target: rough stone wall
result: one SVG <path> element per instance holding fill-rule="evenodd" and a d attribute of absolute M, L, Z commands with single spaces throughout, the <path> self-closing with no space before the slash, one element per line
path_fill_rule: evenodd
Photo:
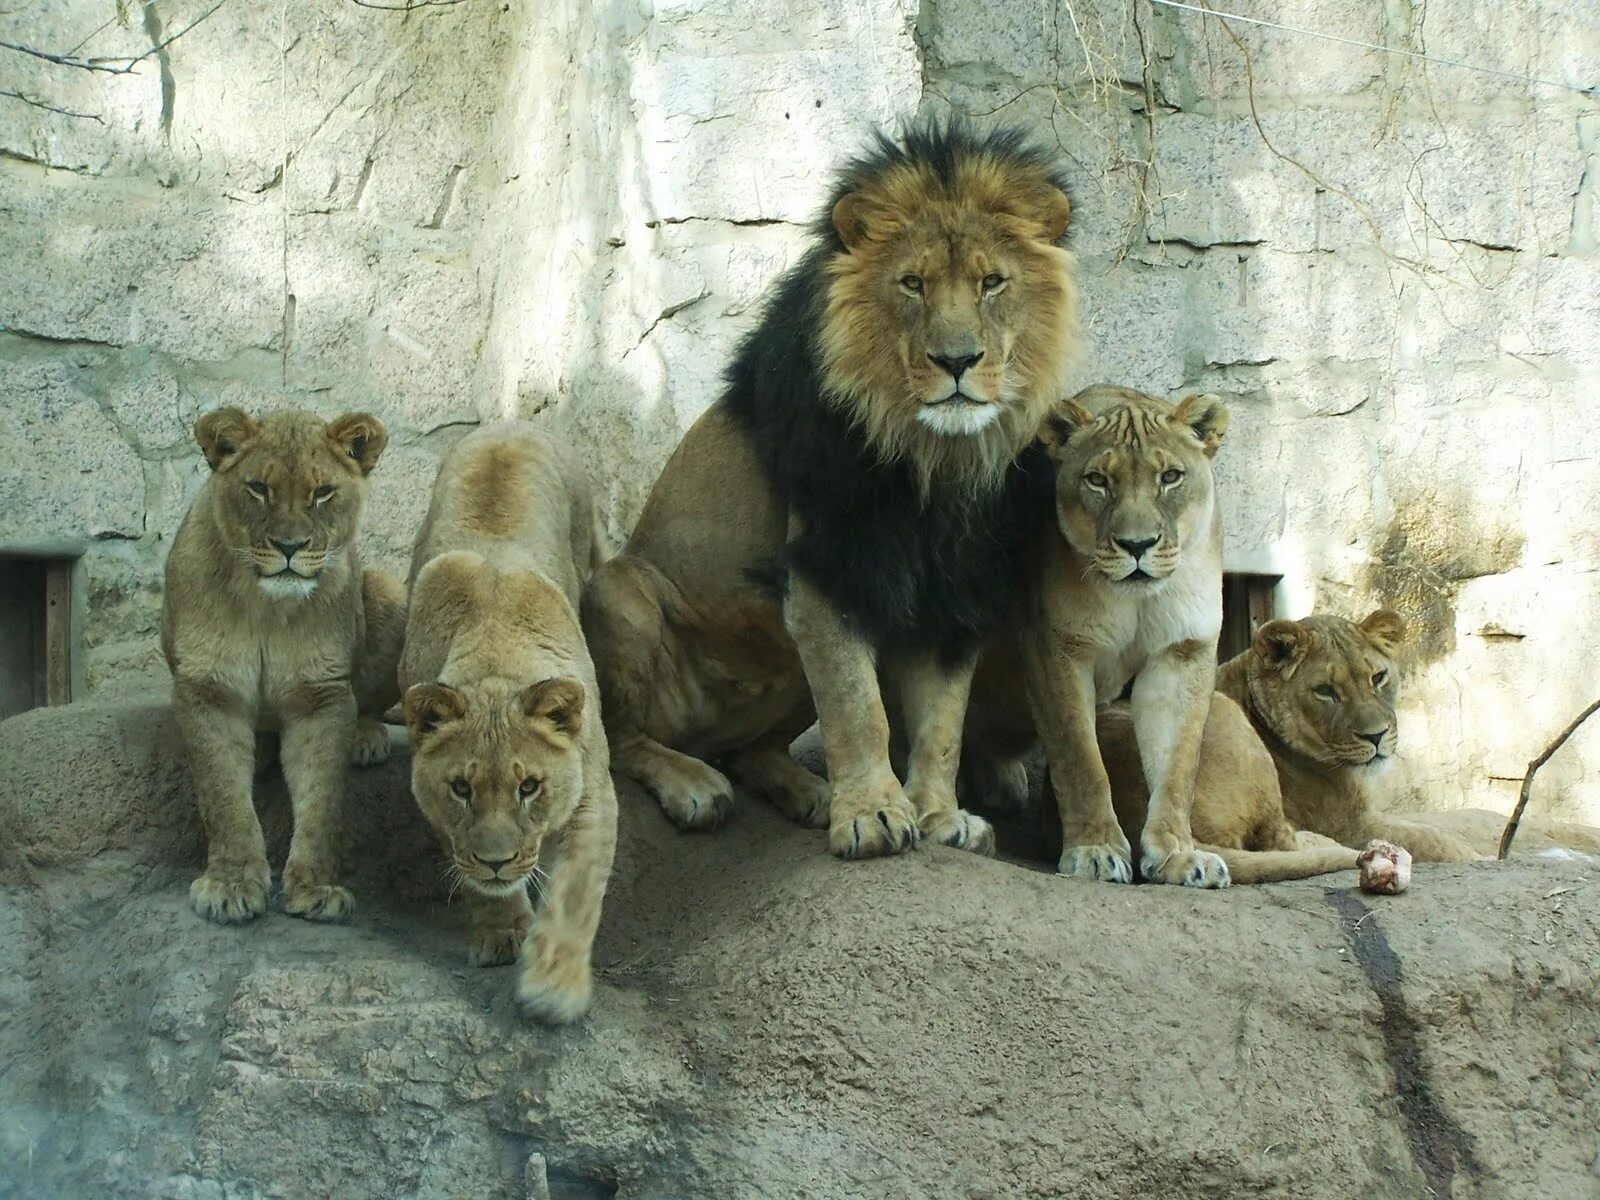
<path fill-rule="evenodd" d="M 1231 568 L 1282 574 L 1281 611 L 1404 609 L 1420 632 L 1402 727 L 1414 782 L 1433 804 L 1507 803 L 1527 760 L 1596 689 L 1600 425 L 1584 409 L 1599 371 L 1600 270 L 1593 213 L 1600 104 L 1579 94 L 1247 26 L 1127 0 L 811 0 L 779 8 L 752 0 L 439 0 L 397 12 L 340 0 L 230 1 L 130 74 L 91 73 L 0 50 L 0 88 L 84 117 L 0 95 L 0 548 L 83 551 L 86 688 L 101 695 L 161 679 L 155 632 L 165 547 L 204 469 L 187 436 L 194 414 L 220 404 L 371 409 L 391 426 L 391 449 L 377 472 L 365 541 L 370 559 L 401 569 L 438 454 L 483 416 L 540 414 L 583 449 L 619 539 L 678 434 L 714 395 L 721 363 L 764 286 L 791 258 L 835 160 L 874 122 L 947 107 L 1035 124 L 1073 163 L 1088 354 L 1079 374 L 1176 394 L 1202 386 L 1230 397 L 1236 419 L 1222 458 Z M 1579 84 L 1600 56 L 1600 29 L 1580 0 L 1358 4 L 1296 0 L 1244 10 L 1339 35 Z M 66 0 L 0 12 L 0 40 L 87 56 L 139 55 L 210 10 L 216 0 Z M 1600 819 L 1600 734 L 1582 734 L 1543 772 L 1540 804 Z"/>

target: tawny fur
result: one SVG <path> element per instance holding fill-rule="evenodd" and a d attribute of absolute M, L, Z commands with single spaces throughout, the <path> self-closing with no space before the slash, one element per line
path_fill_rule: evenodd
<path fill-rule="evenodd" d="M 577 594 L 600 552 L 589 487 L 567 449 L 523 422 L 501 422 L 484 427 L 460 441 L 444 459 L 414 552 L 409 612 L 400 669 L 406 723 L 413 742 L 412 790 L 470 906 L 470 954 L 476 964 L 488 966 L 523 958 L 517 997 L 529 1013 L 551 1023 L 576 1020 L 587 1008 L 592 990 L 591 951 L 616 845 L 616 804 L 594 670 L 576 614 Z M 535 917 L 526 892 L 529 880 L 542 880 L 540 909 Z"/>
<path fill-rule="evenodd" d="M 342 919 L 354 905 L 348 891 L 337 885 L 337 827 L 347 759 L 374 761 L 387 753 L 387 735 L 357 738 L 358 710 L 382 734 L 375 717 L 392 701 L 401 597 L 397 582 L 360 567 L 355 538 L 369 474 L 383 452 L 383 425 L 366 414 L 349 414 L 329 423 L 304 412 L 280 412 L 256 421 L 235 408 L 201 416 L 194 432 L 212 470 L 174 539 L 166 566 L 161 644 L 174 679 L 174 709 L 191 767 L 207 842 L 207 870 L 191 887 L 191 900 L 200 914 L 223 923 L 249 920 L 265 910 L 271 879 L 252 795 L 257 730 L 277 732 L 294 815 L 294 833 L 283 875 L 284 906 L 291 914 L 322 920 Z"/>

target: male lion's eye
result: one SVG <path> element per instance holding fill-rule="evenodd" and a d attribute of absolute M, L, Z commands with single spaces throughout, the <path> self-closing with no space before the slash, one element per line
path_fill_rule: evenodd
<path fill-rule="evenodd" d="M 452 792 L 458 797 L 465 800 L 470 798 L 472 790 L 469 781 L 463 777 L 459 777 L 451 780 L 450 785 Z"/>
<path fill-rule="evenodd" d="M 519 795 L 524 799 L 529 799 L 538 794 L 542 786 L 542 781 L 531 777 L 523 780 L 519 786 Z"/>
<path fill-rule="evenodd" d="M 1163 485 L 1171 486 L 1176 484 L 1184 478 L 1184 472 L 1176 468 L 1169 468 L 1162 473 L 1160 478 Z"/>
<path fill-rule="evenodd" d="M 1389 673 L 1386 669 L 1381 669 L 1372 676 L 1372 685 L 1376 688 L 1381 688 L 1387 682 Z"/>
<path fill-rule="evenodd" d="M 319 504 L 324 503 L 332 497 L 335 492 L 335 488 L 330 485 L 321 485 L 314 489 L 312 495 L 314 502 Z"/>
<path fill-rule="evenodd" d="M 1085 474 L 1084 478 L 1090 487 L 1103 490 L 1109 486 L 1109 479 L 1103 473 L 1096 471 L 1092 471 Z"/>
<path fill-rule="evenodd" d="M 919 294 L 923 292 L 923 281 L 919 275 L 909 273 L 900 277 L 899 284 L 908 293 Z"/>
<path fill-rule="evenodd" d="M 1326 700 L 1335 701 L 1338 699 L 1338 693 L 1335 688 L 1328 684 L 1319 685 L 1313 689 L 1315 695 Z"/>
<path fill-rule="evenodd" d="M 982 285 L 983 292 L 987 295 L 995 294 L 1005 286 L 1007 279 L 1003 275 L 996 273 L 990 273 L 983 278 Z"/>
<path fill-rule="evenodd" d="M 269 488 L 265 483 L 258 481 L 249 481 L 245 485 L 247 491 L 251 496 L 260 501 L 266 501 L 269 496 Z"/>

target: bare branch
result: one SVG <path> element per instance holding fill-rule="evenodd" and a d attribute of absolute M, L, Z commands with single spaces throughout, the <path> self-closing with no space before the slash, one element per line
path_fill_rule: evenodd
<path fill-rule="evenodd" d="M 116 75 L 131 74 L 139 64 L 161 52 L 218 11 L 229 0 L 217 0 L 213 5 L 183 28 L 137 56 L 129 58 L 81 58 L 71 54 L 55 54 L 12 42 L 0 40 L 0 49 L 6 49 L 58 65 L 94 72 Z"/>
<path fill-rule="evenodd" d="M 94 113 L 76 111 L 56 106 L 19 92 L 4 89 L 0 89 L 0 96 L 12 98 L 34 107 L 76 119 L 88 119 L 104 125 L 103 117 Z"/>
<path fill-rule="evenodd" d="M 369 0 L 351 0 L 352 3 L 360 7 L 381 11 L 408 12 L 420 9 L 450 7 L 466 1 L 464 0 L 409 0 L 403 3 L 395 4 L 374 3 Z"/>
<path fill-rule="evenodd" d="M 1533 780 L 1536 772 L 1546 763 L 1587 719 L 1600 709 L 1600 700 L 1596 700 L 1580 713 L 1540 755 L 1530 762 L 1521 787 L 1518 801 L 1510 817 L 1501 839 L 1498 852 L 1498 859 L 1503 860 L 1507 857 L 1525 809 L 1530 799 Z"/>

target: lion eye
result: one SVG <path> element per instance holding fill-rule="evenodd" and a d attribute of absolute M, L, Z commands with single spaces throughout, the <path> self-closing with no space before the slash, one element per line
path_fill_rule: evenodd
<path fill-rule="evenodd" d="M 317 487 L 313 491 L 312 495 L 314 503 L 321 504 L 327 502 L 335 493 L 335 487 L 326 484 Z"/>
<path fill-rule="evenodd" d="M 541 780 L 530 777 L 524 779 L 519 786 L 519 795 L 524 799 L 530 799 L 538 794 L 543 786 Z"/>
<path fill-rule="evenodd" d="M 924 286 L 922 278 L 916 274 L 908 273 L 900 278 L 899 282 L 901 287 L 910 294 L 921 294 Z"/>
<path fill-rule="evenodd" d="M 1326 684 L 1322 684 L 1313 689 L 1315 695 L 1325 700 L 1334 701 L 1338 700 L 1338 693 L 1336 689 L 1330 685 Z"/>
<path fill-rule="evenodd" d="M 269 489 L 266 483 L 258 481 L 250 481 L 245 484 L 247 492 L 256 500 L 264 502 L 269 498 Z"/>
<path fill-rule="evenodd" d="M 1388 669 L 1381 669 L 1372 676 L 1372 685 L 1376 688 L 1381 688 L 1387 682 L 1389 674 Z"/>
<path fill-rule="evenodd" d="M 1171 486 L 1178 484 L 1185 477 L 1185 473 L 1180 469 L 1174 468 L 1170 468 L 1161 473 L 1160 477 L 1162 485 Z"/>
<path fill-rule="evenodd" d="M 996 273 L 990 273 L 982 279 L 982 290 L 985 295 L 993 295 L 1000 291 L 1007 282 L 1006 276 Z"/>
<path fill-rule="evenodd" d="M 463 777 L 458 777 L 450 781 L 451 791 L 459 798 L 465 800 L 471 797 L 472 789 L 468 780 Z"/>
<path fill-rule="evenodd" d="M 1096 471 L 1090 471 L 1085 474 L 1084 479 L 1087 484 L 1091 487 L 1100 490 L 1104 490 L 1109 487 L 1109 479 L 1103 473 Z"/>

